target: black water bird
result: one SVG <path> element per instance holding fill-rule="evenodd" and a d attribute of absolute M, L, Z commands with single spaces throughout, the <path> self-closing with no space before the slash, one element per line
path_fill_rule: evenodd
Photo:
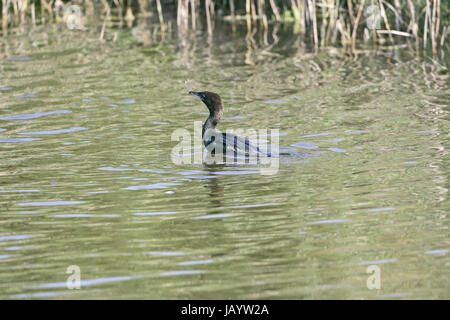
<path fill-rule="evenodd" d="M 189 94 L 196 96 L 205 104 L 209 111 L 209 115 L 202 127 L 202 136 L 205 147 L 214 154 L 214 150 L 221 150 L 217 148 L 222 147 L 222 153 L 225 155 L 228 149 L 234 152 L 234 156 L 239 155 L 247 157 L 252 156 L 259 157 L 264 156 L 266 157 L 271 155 L 263 152 L 256 146 L 253 145 L 247 138 L 236 135 L 237 134 L 219 132 L 215 130 L 223 115 L 224 108 L 221 97 L 217 94 L 213 92 L 204 91 L 202 92 L 189 91 Z"/>

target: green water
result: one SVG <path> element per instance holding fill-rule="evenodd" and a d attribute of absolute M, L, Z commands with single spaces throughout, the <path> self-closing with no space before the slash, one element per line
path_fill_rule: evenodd
<path fill-rule="evenodd" d="M 161 43 L 142 46 L 130 30 L 119 31 L 116 40 L 99 44 L 97 31 L 79 32 L 44 29 L 32 35 L 2 38 L 0 62 L 0 299 L 40 298 L 75 299 L 188 299 L 320 299 L 449 298 L 449 157 L 449 95 L 447 62 L 418 56 L 407 48 L 362 50 L 356 57 L 336 48 L 323 48 L 315 54 L 288 30 L 280 29 L 275 35 L 258 32 L 249 40 L 239 30 L 234 37 L 226 25 L 210 39 L 199 33 L 178 41 L 176 35 Z M 170 136 L 177 127 L 193 131 L 193 122 L 205 120 L 207 109 L 186 92 L 190 90 L 219 92 L 225 103 L 225 117 L 218 128 L 279 129 L 280 147 L 292 153 L 307 154 L 299 158 L 291 156 L 280 157 L 278 174 L 266 176 L 250 166 L 233 165 L 210 167 L 200 164 L 174 165 L 169 154 L 175 145 Z M 66 287 L 67 267 L 74 265 L 81 269 L 81 290 L 70 290 Z M 367 289 L 368 266 L 377 265 L 381 272 L 381 289 Z"/>

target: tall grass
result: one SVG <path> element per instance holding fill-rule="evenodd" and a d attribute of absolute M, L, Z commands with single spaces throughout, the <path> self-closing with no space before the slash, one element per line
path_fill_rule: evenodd
<path fill-rule="evenodd" d="M 416 48 L 430 49 L 434 56 L 439 48 L 448 48 L 449 21 L 450 5 L 449 1 L 433 0 L 261 0 L 74 0 L 70 1 L 54 0 L 1 0 L 1 34 L 4 38 L 10 31 L 22 26 L 68 21 L 70 14 L 66 9 L 71 5 L 79 5 L 83 11 L 82 24 L 88 25 L 100 17 L 103 21 L 99 39 L 104 39 L 105 29 L 109 26 L 132 27 L 136 16 L 156 17 L 155 23 L 159 24 L 162 38 L 172 17 L 176 17 L 176 22 L 180 35 L 197 29 L 203 24 L 203 29 L 211 36 L 214 32 L 214 23 L 218 18 L 231 22 L 234 30 L 234 24 L 239 20 L 246 21 L 249 34 L 254 27 L 267 28 L 269 23 L 294 24 L 293 30 L 308 37 L 316 47 L 339 43 L 354 48 L 357 41 L 371 41 L 375 43 L 393 42 L 406 38 L 414 41 Z M 375 20 L 380 28 L 372 29 L 369 24 Z"/>

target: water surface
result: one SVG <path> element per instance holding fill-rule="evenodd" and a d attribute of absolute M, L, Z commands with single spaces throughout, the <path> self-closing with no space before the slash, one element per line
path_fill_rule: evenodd
<path fill-rule="evenodd" d="M 192 36 L 185 42 L 172 39 L 146 47 L 139 45 L 129 30 L 120 31 L 116 42 L 99 43 L 97 33 L 49 33 L 46 44 L 35 47 L 27 37 L 13 36 L 4 42 L 0 63 L 0 151 L 0 299 L 136 298 L 141 299 L 261 299 L 336 299 L 449 298 L 448 178 L 449 108 L 448 72 L 442 66 L 405 49 L 368 49 L 355 57 L 337 48 L 323 48 L 317 53 L 299 43 L 290 30 L 270 30 L 266 45 L 260 32 L 246 40 L 244 31 L 233 36 L 227 25 L 216 28 L 214 37 Z M 225 102 L 225 118 L 218 128 L 278 129 L 281 147 L 293 153 L 307 152 L 311 157 L 282 157 L 277 175 L 265 176 L 250 166 L 174 165 L 170 159 L 172 133 L 177 127 L 193 131 L 193 122 L 205 119 L 205 107 L 186 93 L 190 90 L 208 90 L 220 93 Z M 375 264 L 381 269 L 381 290 L 366 289 L 367 267 Z M 67 267 L 74 265 L 81 267 L 81 290 L 66 289 Z"/>

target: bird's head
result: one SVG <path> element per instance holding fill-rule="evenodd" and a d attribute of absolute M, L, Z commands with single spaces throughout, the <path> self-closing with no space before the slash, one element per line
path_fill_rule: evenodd
<path fill-rule="evenodd" d="M 199 98 L 207 107 L 210 112 L 210 115 L 212 115 L 215 117 L 221 118 L 223 111 L 223 104 L 221 98 L 218 94 L 211 92 L 205 91 L 201 92 L 189 91 L 189 94 L 193 95 Z"/>

